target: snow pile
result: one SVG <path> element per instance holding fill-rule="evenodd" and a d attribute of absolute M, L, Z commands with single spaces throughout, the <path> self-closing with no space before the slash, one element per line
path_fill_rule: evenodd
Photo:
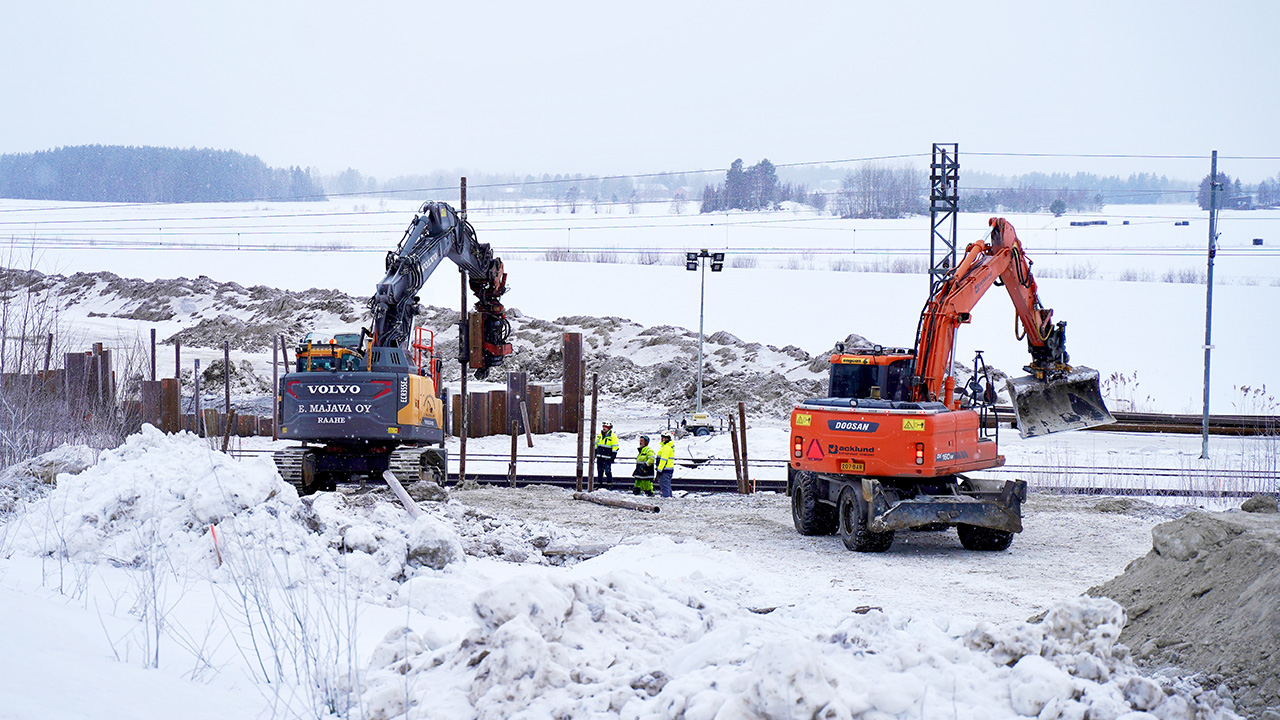
<path fill-rule="evenodd" d="M 1114 719 L 1135 712 L 1127 718 L 1231 718 L 1230 704 L 1187 684 L 1163 685 L 1140 675 L 1117 640 L 1124 622 L 1124 610 L 1108 599 L 1077 598 L 1056 608 L 1041 623 L 956 628 L 954 622 L 908 618 L 863 607 L 850 613 L 817 606 L 752 612 L 738 607 L 707 587 L 717 583 L 697 572 L 680 582 L 617 569 L 609 554 L 566 571 L 546 569 L 482 589 L 472 600 L 473 629 L 452 642 L 405 627 L 392 630 L 374 651 L 362 688 L 362 703 L 370 717 L 510 718 L 515 717 L 727 718 L 986 717 L 1013 713 L 1050 718 Z M 666 552 L 671 541 L 653 540 L 622 552 Z"/>
<path fill-rule="evenodd" d="M 1275 609 L 1280 605 L 1280 513 L 1230 511 L 1225 513 L 1194 513 L 1152 528 L 1152 551 L 1132 563 L 1121 576 L 1089 591 L 1122 602 L 1133 619 L 1123 636 L 1142 662 L 1158 666 L 1172 666 L 1204 674 L 1212 684 L 1225 683 L 1221 693 L 1233 692 L 1237 705 L 1255 714 L 1267 709 L 1280 712 L 1280 616 Z"/>
<path fill-rule="evenodd" d="M 187 433 L 167 435 L 147 424 L 117 449 L 102 452 L 99 462 L 76 475 L 62 474 L 54 490 L 38 501 L 27 492 L 28 503 L 9 529 L 11 546 L 27 554 L 126 567 L 143 567 L 162 554 L 173 565 L 206 570 L 217 580 L 222 558 L 252 557 L 252 566 L 265 562 L 290 583 L 300 581 L 357 583 L 366 599 L 387 602 L 399 593 L 399 582 L 422 568 L 438 570 L 468 554 L 517 562 L 547 563 L 540 551 L 552 544 L 573 544 L 574 534 L 554 527 L 486 514 L 456 503 L 430 506 L 414 523 L 384 489 L 355 494 L 323 493 L 299 499 L 294 487 L 282 480 L 271 460 L 261 457 L 239 460 L 211 449 L 207 441 Z M 48 468 L 81 467 L 93 458 L 88 448 L 69 448 L 50 453 L 16 467 L 4 477 L 48 477 Z M 287 562 L 290 555 L 306 558 L 304 562 Z"/>
<path fill-rule="evenodd" d="M 71 475 L 80 473 L 93 464 L 96 452 L 87 445 L 63 445 L 49 452 L 13 465 L 0 473 L 0 517 L 10 514 L 26 503 L 35 501 L 53 489 L 58 475 L 65 473 Z"/>

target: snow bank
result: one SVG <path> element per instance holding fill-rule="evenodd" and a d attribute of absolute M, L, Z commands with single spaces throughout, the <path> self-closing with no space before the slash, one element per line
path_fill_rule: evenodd
<path fill-rule="evenodd" d="M 375 650 L 361 692 L 370 717 L 527 718 L 555 717 L 704 718 L 998 717 L 1011 715 L 1112 720 L 1140 711 L 1162 719 L 1235 717 L 1215 693 L 1188 686 L 1164 686 L 1141 675 L 1117 640 L 1125 620 L 1123 608 L 1108 599 L 1079 598 L 1056 607 L 1041 623 L 958 627 L 945 620 L 914 619 L 876 610 L 851 613 L 826 607 L 796 607 L 764 612 L 745 611 L 708 588 L 699 571 L 682 581 L 615 568 L 604 555 L 593 573 L 548 568 L 483 589 L 472 598 L 472 630 L 444 646 L 408 627 L 393 629 Z M 625 549 L 665 552 L 662 539 Z"/>
<path fill-rule="evenodd" d="M 25 504 L 39 499 L 53 489 L 57 476 L 64 473 L 71 475 L 79 473 L 94 463 L 95 451 L 87 445 L 64 445 L 51 451 L 8 467 L 0 475 L 0 517 L 10 514 Z"/>
<path fill-rule="evenodd" d="M 271 460 L 264 457 L 239 460 L 210 448 L 208 442 L 188 433 L 166 435 L 148 424 L 119 447 L 102 453 L 97 463 L 76 475 L 60 474 L 56 488 L 25 505 L 9 529 L 12 548 L 34 556 L 51 556 L 92 564 L 141 567 L 159 557 L 176 566 L 210 573 L 213 580 L 226 577 L 221 561 L 243 559 L 251 566 L 270 566 L 286 585 L 298 582 L 355 583 L 365 599 L 386 603 L 399 594 L 400 582 L 420 571 L 438 571 L 468 555 L 500 558 L 517 562 L 546 563 L 541 550 L 549 545 L 573 543 L 573 534 L 557 528 L 484 514 L 457 504 L 432 504 L 416 522 L 379 490 L 363 494 L 324 493 L 302 498 L 279 475 Z M 93 457 L 85 450 L 67 449 L 44 457 L 36 467 L 81 467 Z"/>

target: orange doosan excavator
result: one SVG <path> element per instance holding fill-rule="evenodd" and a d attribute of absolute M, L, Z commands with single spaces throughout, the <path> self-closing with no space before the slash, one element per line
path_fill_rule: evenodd
<path fill-rule="evenodd" d="M 791 451 L 787 487 L 797 531 L 807 535 L 839 533 L 848 549 L 881 553 L 892 545 L 895 530 L 956 528 L 962 545 L 969 550 L 1005 550 L 1021 527 L 1021 505 L 1026 495 L 1026 482 L 981 480 L 964 474 L 1004 465 L 997 446 L 998 423 L 993 423 L 997 393 L 979 352 L 970 379 L 958 388 L 954 373 L 955 337 L 960 325 L 969 322 L 973 308 L 992 285 L 1003 285 L 1012 301 L 1032 358 L 1025 368 L 1029 376 L 1006 381 L 1017 427 L 1023 438 L 1115 422 L 1102 401 L 1097 370 L 1071 366 L 1065 346 L 1065 322 L 1053 322 L 1052 310 L 1042 307 L 1029 262 L 1012 225 L 1002 218 L 991 218 L 989 237 L 967 246 L 963 259 L 935 284 L 918 323 L 915 348 L 838 348 L 831 357 L 829 397 L 800 402 L 791 415 Z"/>

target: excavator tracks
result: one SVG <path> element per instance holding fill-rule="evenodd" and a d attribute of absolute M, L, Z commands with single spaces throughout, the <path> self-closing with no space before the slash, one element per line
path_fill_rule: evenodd
<path fill-rule="evenodd" d="M 420 479 L 429 479 L 443 485 L 447 477 L 447 470 L 438 449 L 430 447 L 403 447 L 393 452 L 390 459 L 389 468 L 399 479 L 406 483 L 414 482 Z M 296 487 L 302 495 L 308 491 L 303 482 L 303 460 L 306 453 L 315 452 L 315 448 L 294 447 L 275 451 L 272 455 L 275 465 L 282 478 Z M 380 483 L 384 482 L 381 477 L 368 477 L 367 482 Z M 360 476 L 354 474 L 344 482 L 359 482 Z M 324 489 L 316 487 L 310 490 Z"/>

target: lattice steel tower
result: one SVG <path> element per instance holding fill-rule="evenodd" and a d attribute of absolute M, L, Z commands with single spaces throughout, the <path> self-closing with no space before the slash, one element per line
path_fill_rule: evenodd
<path fill-rule="evenodd" d="M 931 299 L 940 281 L 956 264 L 957 215 L 958 211 L 958 143 L 934 143 L 932 147 L 930 204 L 931 216 L 930 264 L 929 278 Z"/>

